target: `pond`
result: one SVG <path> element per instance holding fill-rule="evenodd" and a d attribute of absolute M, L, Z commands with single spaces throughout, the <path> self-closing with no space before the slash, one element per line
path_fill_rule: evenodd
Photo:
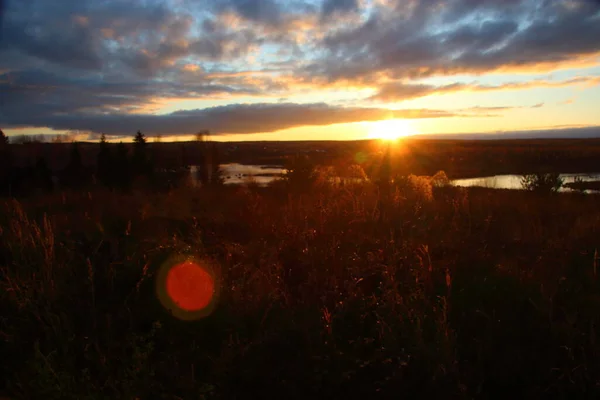
<path fill-rule="evenodd" d="M 249 165 L 234 163 L 230 163 L 226 164 L 221 164 L 220 167 L 224 181 L 224 184 L 240 184 L 247 183 L 251 181 L 256 183 L 261 186 L 265 186 L 274 181 L 281 178 L 285 171 L 284 167 L 273 165 Z M 191 169 L 192 177 L 196 172 L 196 166 L 192 166 Z"/>
<path fill-rule="evenodd" d="M 463 187 L 481 187 L 499 189 L 522 189 L 521 179 L 523 175 L 497 175 L 493 176 L 462 179 L 457 179 L 452 181 L 452 185 Z M 563 179 L 565 184 L 574 182 L 576 178 L 577 178 L 584 182 L 600 181 L 600 173 L 567 173 L 559 175 Z M 571 192 L 574 190 L 564 187 L 559 190 L 562 192 Z M 598 192 L 589 190 L 585 192 Z"/>
<path fill-rule="evenodd" d="M 284 167 L 273 165 L 248 165 L 233 163 L 220 165 L 225 184 L 239 184 L 248 182 L 250 180 L 262 186 L 267 185 L 273 181 L 281 178 L 285 171 Z"/>

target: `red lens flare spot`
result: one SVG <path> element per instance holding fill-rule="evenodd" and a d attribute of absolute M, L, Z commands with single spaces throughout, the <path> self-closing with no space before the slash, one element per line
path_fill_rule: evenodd
<path fill-rule="evenodd" d="M 197 311 L 206 308 L 210 303 L 213 297 L 215 290 L 215 282 L 211 274 L 199 265 L 190 261 L 175 265 L 169 269 L 166 279 L 166 291 L 173 302 L 180 308 L 187 311 Z"/>

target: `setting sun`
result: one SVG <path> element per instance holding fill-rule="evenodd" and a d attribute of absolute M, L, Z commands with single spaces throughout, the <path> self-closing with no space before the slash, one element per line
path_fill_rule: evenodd
<path fill-rule="evenodd" d="M 417 133 L 415 129 L 408 120 L 392 119 L 388 120 L 384 120 L 371 123 L 368 129 L 369 138 L 387 140 L 396 140 L 400 138 L 413 135 Z"/>

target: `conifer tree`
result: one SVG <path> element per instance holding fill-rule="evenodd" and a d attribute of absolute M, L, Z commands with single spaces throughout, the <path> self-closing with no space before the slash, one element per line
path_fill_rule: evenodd
<path fill-rule="evenodd" d="M 97 177 L 100 182 L 106 186 L 111 187 L 114 185 L 113 160 L 112 154 L 108 143 L 104 134 L 102 134 L 100 141 L 100 148 L 99 152 L 97 156 Z"/>
<path fill-rule="evenodd" d="M 0 149 L 3 149 L 4 147 L 9 145 L 10 143 L 9 139 L 1 129 L 0 130 Z"/>
<path fill-rule="evenodd" d="M 150 175 L 152 171 L 152 166 L 149 157 L 147 148 L 148 144 L 145 135 L 139 130 L 134 138 L 133 152 L 132 167 L 133 171 L 132 171 L 135 176 Z"/>
<path fill-rule="evenodd" d="M 85 182 L 86 178 L 86 172 L 83 164 L 79 146 L 78 142 L 73 142 L 71 146 L 68 164 L 67 165 L 64 171 L 64 180 L 67 185 L 77 188 L 82 186 Z"/>
<path fill-rule="evenodd" d="M 52 191 L 54 184 L 52 180 L 52 172 L 49 167 L 45 158 L 43 157 L 38 157 L 34 169 L 34 179 L 37 187 L 45 191 Z"/>
<path fill-rule="evenodd" d="M 123 190 L 128 190 L 131 185 L 131 168 L 129 160 L 127 147 L 121 141 L 117 146 L 114 161 L 113 171 L 114 175 L 113 180 L 115 186 Z"/>
<path fill-rule="evenodd" d="M 9 138 L 8 138 L 0 128 L 0 194 L 6 194 L 11 195 L 11 188 L 13 177 L 13 160 L 10 142 Z"/>

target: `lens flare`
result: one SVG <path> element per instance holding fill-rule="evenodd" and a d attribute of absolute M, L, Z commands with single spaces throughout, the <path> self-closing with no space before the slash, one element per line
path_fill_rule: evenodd
<path fill-rule="evenodd" d="M 166 285 L 167 292 L 173 301 L 181 308 L 188 311 L 196 311 L 205 308 L 211 301 L 214 291 L 214 281 L 210 274 L 200 266 L 190 262 L 186 262 L 181 264 L 176 265 L 170 269 L 167 276 Z"/>
<path fill-rule="evenodd" d="M 199 261 L 195 259 L 178 257 L 163 264 L 157 276 L 156 287 L 158 297 L 164 307 L 176 317 L 185 320 L 199 319 L 210 314 L 215 307 L 218 286 L 212 269 L 209 263 Z"/>

